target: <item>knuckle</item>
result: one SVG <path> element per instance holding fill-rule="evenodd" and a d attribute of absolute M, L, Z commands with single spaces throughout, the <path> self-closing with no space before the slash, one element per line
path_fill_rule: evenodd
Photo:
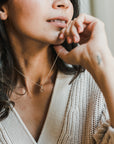
<path fill-rule="evenodd" d="M 79 19 L 76 19 L 73 24 L 74 24 L 74 26 L 78 27 L 80 23 Z"/>
<path fill-rule="evenodd" d="M 98 24 L 100 26 L 105 27 L 105 25 L 103 21 L 99 19 L 96 20 L 96 24 Z"/>
<path fill-rule="evenodd" d="M 78 19 L 78 17 L 74 19 L 73 22 L 74 24 L 77 23 Z"/>
<path fill-rule="evenodd" d="M 90 16 L 84 13 L 81 13 L 79 16 L 80 19 L 83 19 L 87 17 L 88 16 Z"/>
<path fill-rule="evenodd" d="M 81 19 L 77 19 L 74 21 L 74 24 L 76 27 L 80 26 L 81 21 L 79 20 Z"/>

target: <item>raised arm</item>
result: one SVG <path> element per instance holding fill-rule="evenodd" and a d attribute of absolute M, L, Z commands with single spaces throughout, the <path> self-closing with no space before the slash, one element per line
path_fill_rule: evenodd
<path fill-rule="evenodd" d="M 104 96 L 106 101 L 110 117 L 111 126 L 114 127 L 114 58 L 111 53 L 109 48 L 105 31 L 105 27 L 103 22 L 98 19 L 91 16 L 85 14 L 81 14 L 80 16 L 69 23 L 69 25 L 60 32 L 59 38 L 64 40 L 66 38 L 68 42 L 69 43 L 76 42 L 80 44 L 80 45 L 69 52 L 63 47 L 61 45 L 55 46 L 54 47 L 57 53 L 59 53 L 60 58 L 64 61 L 69 64 L 78 65 L 76 64 L 81 65 L 89 71 L 97 83 L 103 93 Z"/>

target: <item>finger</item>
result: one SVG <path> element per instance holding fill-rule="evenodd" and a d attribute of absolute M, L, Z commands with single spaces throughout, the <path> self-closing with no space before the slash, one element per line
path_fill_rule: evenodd
<path fill-rule="evenodd" d="M 75 19 L 75 24 L 77 27 L 79 33 L 83 32 L 84 28 L 84 25 L 82 24 L 86 24 L 86 25 L 91 23 L 95 21 L 98 21 L 97 18 L 94 17 L 86 14 L 81 14 L 76 18 Z"/>
<path fill-rule="evenodd" d="M 89 24 L 94 21 L 97 21 L 98 19 L 90 15 L 84 14 L 80 14 L 76 19 L 82 23 Z"/>
<path fill-rule="evenodd" d="M 61 30 L 59 36 L 60 39 L 64 39 L 65 37 L 65 33 L 64 35 L 66 28 L 65 28 Z"/>
<path fill-rule="evenodd" d="M 66 36 L 68 37 L 66 38 L 68 43 L 69 43 L 69 44 L 73 42 L 72 38 L 70 36 Z M 63 33 L 62 32 L 59 36 L 60 39 L 65 39 L 65 34 Z"/>
<path fill-rule="evenodd" d="M 61 39 L 64 39 L 64 33 L 61 32 L 59 35 L 60 40 Z"/>
<path fill-rule="evenodd" d="M 72 36 L 70 35 L 70 31 L 72 23 L 72 22 L 66 27 L 65 34 L 66 39 L 68 36 Z"/>
<path fill-rule="evenodd" d="M 82 33 L 84 31 L 83 24 L 84 23 L 82 23 L 76 19 L 74 23 L 74 24 L 77 28 L 78 33 Z"/>
<path fill-rule="evenodd" d="M 76 38 L 74 38 L 74 37 L 76 33 L 72 33 L 72 26 L 74 25 L 73 22 L 73 20 L 69 25 L 65 32 L 67 39 L 68 44 L 69 43 L 73 43 L 75 41 L 76 43 Z M 75 27 L 75 29 L 76 29 L 76 28 Z M 73 34 L 74 34 L 74 35 L 73 36 Z M 78 35 L 78 34 L 77 33 L 77 35 Z"/>
<path fill-rule="evenodd" d="M 76 64 L 81 65 L 82 61 L 81 63 L 82 59 L 82 56 L 83 50 L 86 46 L 85 45 L 81 46 L 79 46 L 73 49 L 69 52 L 62 46 L 60 45 L 56 46 L 54 46 L 54 48 L 56 52 L 63 61 L 68 64 L 76 65 L 78 65 Z"/>
<path fill-rule="evenodd" d="M 56 52 L 61 59 L 65 62 L 67 62 L 67 56 L 69 52 L 62 46 L 60 45 L 56 45 L 58 46 L 53 46 Z"/>
<path fill-rule="evenodd" d="M 60 32 L 59 37 L 60 39 L 64 39 L 67 34 L 66 35 L 66 30 L 68 32 L 67 28 L 69 27 L 70 23 L 72 23 L 72 21 L 70 21 L 67 25 L 67 27 L 63 28 Z"/>
<path fill-rule="evenodd" d="M 73 38 L 70 37 L 72 36 L 68 36 L 67 39 L 67 41 L 69 44 L 73 42 Z"/>
<path fill-rule="evenodd" d="M 69 64 L 74 64 L 75 66 L 76 62 L 74 58 L 74 54 L 70 51 L 69 53 L 63 46 L 59 45 L 58 46 L 54 46 L 54 48 L 59 57 L 66 63 Z"/>
<path fill-rule="evenodd" d="M 77 42 L 78 43 L 80 39 L 80 37 L 78 33 L 77 28 L 73 25 L 75 24 L 72 24 L 71 28 L 70 32 L 71 30 L 71 34 L 73 38 L 73 42 L 76 43 Z"/>
<path fill-rule="evenodd" d="M 62 30 L 61 31 L 59 35 L 59 38 L 62 39 L 66 38 L 68 43 L 72 43 L 72 36 L 70 34 L 70 29 L 71 25 L 70 23 L 67 27 Z"/>

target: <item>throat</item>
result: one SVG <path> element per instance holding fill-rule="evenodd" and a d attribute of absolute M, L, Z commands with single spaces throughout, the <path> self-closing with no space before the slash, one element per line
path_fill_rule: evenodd
<path fill-rule="evenodd" d="M 54 85 L 56 79 L 57 71 L 56 66 L 53 71 L 49 72 L 47 76 L 42 80 L 41 79 L 37 81 L 34 80 L 33 82 L 33 79 L 34 75 L 30 77 L 25 76 L 25 75 L 16 68 L 15 67 L 16 72 L 20 75 L 20 79 L 19 77 L 15 90 L 14 88 L 14 91 L 19 94 L 19 92 L 22 96 L 22 92 L 24 95 L 25 91 L 28 93 L 35 95 L 41 93 L 39 92 L 43 93 L 46 89 L 46 87 L 48 87 L 48 85 Z M 37 79 L 36 77 L 35 79 Z"/>

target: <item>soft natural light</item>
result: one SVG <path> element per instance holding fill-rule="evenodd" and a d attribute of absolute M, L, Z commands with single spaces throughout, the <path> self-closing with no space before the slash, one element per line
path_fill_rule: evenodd
<path fill-rule="evenodd" d="M 82 0 L 80 1 L 81 3 L 81 12 L 85 12 L 86 13 L 91 14 L 101 19 L 105 24 L 107 34 L 108 38 L 109 46 L 114 56 L 114 19 L 113 15 L 114 11 L 113 5 L 114 7 L 114 0 Z"/>

